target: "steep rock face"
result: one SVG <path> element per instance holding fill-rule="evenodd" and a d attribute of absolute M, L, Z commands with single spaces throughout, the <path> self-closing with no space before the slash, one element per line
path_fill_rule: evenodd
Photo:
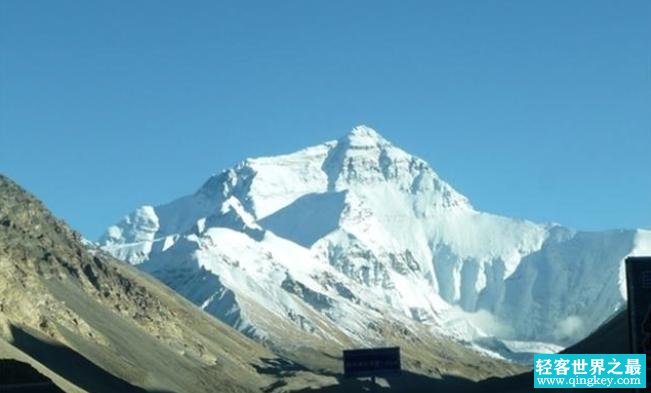
<path fill-rule="evenodd" d="M 494 309 L 497 315 L 505 319 L 509 317 L 522 339 L 536 339 L 553 342 L 572 342 L 577 337 L 585 337 L 622 307 L 625 298 L 624 275 L 622 260 L 630 253 L 648 253 L 651 249 L 636 243 L 638 239 L 650 239 L 648 231 L 621 230 L 600 232 L 573 232 L 556 228 L 539 251 L 526 256 L 515 271 L 506 281 L 504 287 L 504 300 L 496 304 Z M 522 313 L 523 308 L 528 314 Z"/>
<path fill-rule="evenodd" d="M 564 346 L 579 340 L 623 305 L 619 271 L 623 257 L 651 249 L 649 231 L 578 232 L 556 225 L 545 225 L 475 211 L 468 199 L 444 182 L 426 162 L 397 148 L 368 127 L 359 126 L 340 139 L 282 156 L 249 159 L 210 178 L 196 193 L 152 209 L 142 208 L 107 230 L 100 241 L 102 248 L 148 271 L 192 300 L 192 286 L 200 286 L 219 306 L 199 299 L 194 302 L 253 337 L 273 341 L 284 339 L 268 320 L 259 316 L 261 310 L 311 336 L 338 340 L 347 339 L 363 343 L 381 341 L 386 334 L 370 328 L 380 320 L 409 329 L 425 329 L 435 336 L 451 336 L 464 342 L 486 343 L 488 339 L 498 339 L 512 348 L 535 347 L 539 341 Z M 171 279 L 169 272 L 187 265 L 219 280 Z M 224 286 L 233 295 L 222 296 Z"/>

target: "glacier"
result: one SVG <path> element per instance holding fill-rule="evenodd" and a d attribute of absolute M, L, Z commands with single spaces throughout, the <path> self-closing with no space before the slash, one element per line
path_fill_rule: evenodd
<path fill-rule="evenodd" d="M 651 231 L 639 229 L 592 232 L 574 230 L 557 224 L 543 224 L 476 211 L 469 200 L 437 175 L 428 163 L 396 147 L 368 126 L 357 126 L 341 138 L 285 155 L 248 159 L 209 178 L 196 192 L 160 206 L 142 206 L 105 231 L 99 242 L 102 249 L 150 273 L 212 315 L 250 336 L 269 343 L 287 342 L 288 331 L 296 345 L 317 341 L 364 344 L 387 342 L 390 332 L 426 332 L 438 337 L 448 337 L 471 347 L 519 360 L 519 354 L 536 350 L 555 351 L 581 340 L 625 305 L 623 261 L 629 255 L 651 253 Z"/>

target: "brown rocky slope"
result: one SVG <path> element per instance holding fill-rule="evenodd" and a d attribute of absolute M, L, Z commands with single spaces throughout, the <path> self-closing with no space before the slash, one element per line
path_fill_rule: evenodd
<path fill-rule="evenodd" d="M 240 392 L 293 386 L 292 378 L 308 378 L 318 384 L 321 377 L 299 372 L 283 378 L 277 375 L 261 373 L 267 363 L 280 361 L 274 354 L 203 312 L 157 281 L 129 266 L 102 253 L 89 251 L 80 235 L 52 215 L 43 204 L 6 177 L 0 175 L 0 358 L 13 358 L 29 363 L 66 391 L 119 392 L 163 391 L 170 392 Z"/>

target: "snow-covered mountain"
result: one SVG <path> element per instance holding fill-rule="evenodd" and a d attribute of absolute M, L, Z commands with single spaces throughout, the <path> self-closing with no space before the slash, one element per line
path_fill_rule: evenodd
<path fill-rule="evenodd" d="M 157 207 L 142 206 L 108 229 L 99 242 L 105 250 L 152 274 L 208 312 L 249 335 L 268 342 L 287 345 L 289 335 L 295 345 L 318 342 L 369 344 L 389 341 L 395 334 L 454 338 L 468 344 L 504 354 L 558 349 L 580 340 L 622 307 L 624 298 L 622 262 L 627 255 L 651 252 L 651 231 L 635 230 L 580 232 L 557 225 L 543 225 L 524 220 L 502 217 L 475 210 L 468 199 L 442 180 L 426 162 L 399 149 L 368 127 L 358 126 L 342 138 L 287 155 L 250 159 L 209 178 L 197 192 Z"/>

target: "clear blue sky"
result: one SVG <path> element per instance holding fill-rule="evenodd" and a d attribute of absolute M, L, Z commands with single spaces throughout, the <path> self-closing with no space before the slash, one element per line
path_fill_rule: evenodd
<path fill-rule="evenodd" d="M 651 227 L 651 2 L 645 1 L 344 1 L 183 2 L 175 1 L 7 1 L 0 1 L 0 172 L 9 175 L 46 202 L 50 208 L 89 238 L 97 238 L 104 228 L 140 204 L 157 204 L 194 191 L 210 175 L 246 157 L 282 153 L 336 138 L 358 124 L 368 124 L 402 148 L 427 160 L 440 174 L 482 210 L 540 221 L 552 221 L 583 229 Z"/>

